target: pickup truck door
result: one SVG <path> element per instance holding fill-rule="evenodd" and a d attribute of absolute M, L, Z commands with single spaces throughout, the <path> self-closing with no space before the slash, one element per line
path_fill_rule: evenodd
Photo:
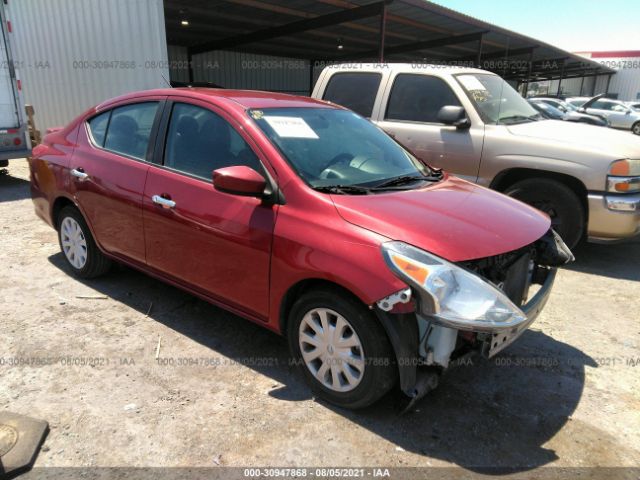
<path fill-rule="evenodd" d="M 413 73 L 399 73 L 391 75 L 390 81 L 386 85 L 376 123 L 388 133 L 414 152 L 418 157 L 435 167 L 442 168 L 474 183 L 478 177 L 484 138 L 484 124 L 472 121 L 471 128 L 461 129 L 440 123 L 437 118 L 439 110 L 445 105 L 461 105 L 468 109 L 444 79 L 433 75 Z"/>

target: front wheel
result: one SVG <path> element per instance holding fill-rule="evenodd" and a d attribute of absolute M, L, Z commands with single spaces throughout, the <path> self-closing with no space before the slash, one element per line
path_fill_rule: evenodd
<path fill-rule="evenodd" d="M 60 247 L 69 266 L 75 275 L 81 278 L 93 278 L 101 275 L 107 272 L 113 263 L 98 248 L 82 215 L 78 209 L 71 206 L 62 209 L 58 218 L 58 232 Z"/>
<path fill-rule="evenodd" d="M 385 332 L 377 320 L 365 306 L 341 292 L 318 291 L 303 295 L 293 306 L 288 327 L 289 342 L 292 355 L 297 361 L 311 389 L 321 398 L 338 406 L 355 409 L 369 406 L 388 392 L 395 382 L 397 374 L 392 348 Z"/>
<path fill-rule="evenodd" d="M 574 248 L 583 237 L 585 229 L 585 211 L 577 195 L 567 186 L 557 180 L 542 178 L 534 178 L 518 182 L 508 188 L 504 193 L 548 214 L 551 220 L 551 226 L 560 236 L 569 248 Z"/>
<path fill-rule="evenodd" d="M 631 131 L 636 135 L 640 135 L 640 121 L 633 124 Z"/>

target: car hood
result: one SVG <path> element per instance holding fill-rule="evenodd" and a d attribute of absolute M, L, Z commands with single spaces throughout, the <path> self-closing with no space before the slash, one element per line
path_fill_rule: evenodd
<path fill-rule="evenodd" d="M 342 218 L 348 222 L 375 232 L 393 240 L 403 241 L 453 262 L 469 260 L 496 255 L 518 249 L 533 242 L 545 234 L 550 227 L 550 220 L 546 215 L 518 201 L 455 177 L 447 176 L 441 182 L 419 189 L 380 193 L 371 195 L 332 195 L 333 202 Z"/>
<path fill-rule="evenodd" d="M 541 143 L 548 142 L 555 142 L 570 145 L 576 149 L 586 151 L 598 151 L 613 159 L 632 158 L 640 158 L 640 138 L 627 132 L 585 124 L 570 122 L 545 120 L 508 126 L 509 132 L 514 135 L 539 139 Z"/>

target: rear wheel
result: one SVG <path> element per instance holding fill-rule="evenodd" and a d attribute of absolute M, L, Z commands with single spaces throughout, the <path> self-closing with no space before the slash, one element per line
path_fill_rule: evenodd
<path fill-rule="evenodd" d="M 385 332 L 377 320 L 366 307 L 356 300 L 340 292 L 326 290 L 304 294 L 293 306 L 288 327 L 289 344 L 293 357 L 297 360 L 310 387 L 319 397 L 331 403 L 348 408 L 361 408 L 372 404 L 389 391 L 395 382 L 397 374 L 392 348 Z"/>
<path fill-rule="evenodd" d="M 574 248 L 583 237 L 585 229 L 585 211 L 577 195 L 568 187 L 562 183 L 552 179 L 538 178 L 520 181 L 509 187 L 504 193 L 536 208 L 549 215 L 552 227 L 570 248 Z"/>
<path fill-rule="evenodd" d="M 82 278 L 93 278 L 101 275 L 107 272 L 110 268 L 112 263 L 98 248 L 82 215 L 77 208 L 70 206 L 63 208 L 58 217 L 58 233 L 60 246 L 62 251 L 69 266 L 75 275 Z"/>
<path fill-rule="evenodd" d="M 632 129 L 632 133 L 637 134 L 635 135 L 640 135 L 640 121 L 633 124 L 631 131 Z"/>

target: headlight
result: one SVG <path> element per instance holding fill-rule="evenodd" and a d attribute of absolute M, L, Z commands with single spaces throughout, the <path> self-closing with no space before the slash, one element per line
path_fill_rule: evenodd
<path fill-rule="evenodd" d="M 623 193 L 640 192 L 640 160 L 620 160 L 612 163 L 609 170 L 609 175 L 607 178 L 607 192 Z"/>
<path fill-rule="evenodd" d="M 398 277 L 412 286 L 420 296 L 422 313 L 433 317 L 440 323 L 458 329 L 485 331 L 494 331 L 514 327 L 526 320 L 526 316 L 503 292 L 474 274 L 427 252 L 401 242 L 393 241 L 382 244 L 383 256 L 391 269 Z"/>

